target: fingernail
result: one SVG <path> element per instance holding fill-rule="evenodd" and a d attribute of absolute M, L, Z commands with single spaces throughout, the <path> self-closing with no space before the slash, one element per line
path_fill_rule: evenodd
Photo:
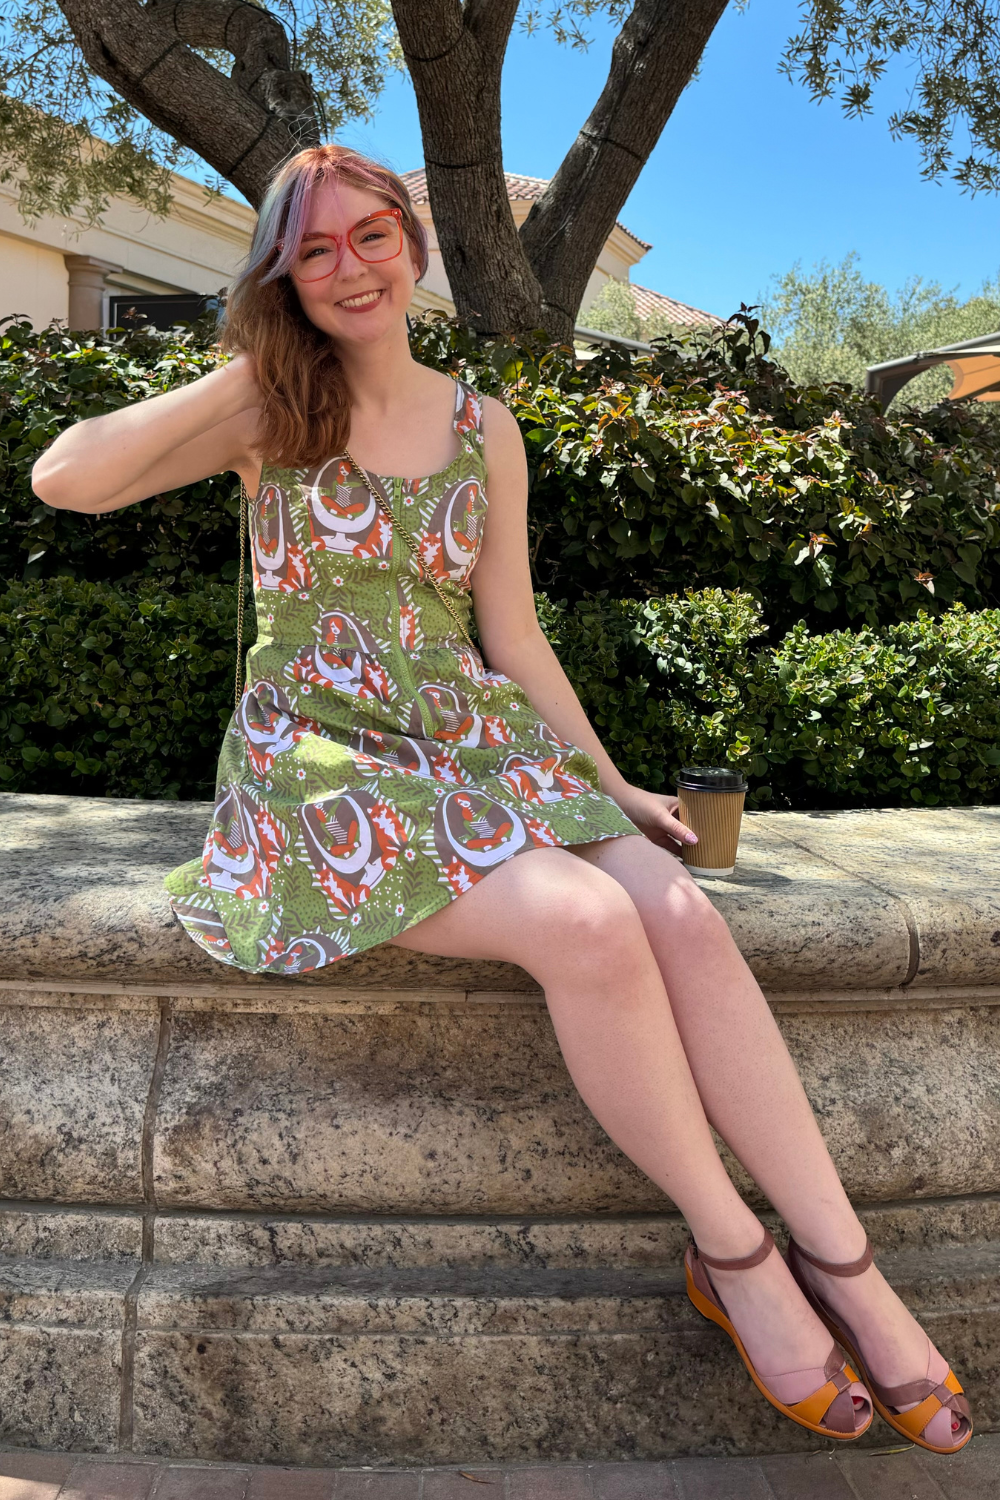
<path fill-rule="evenodd" d="M 685 842 L 690 844 L 697 843 L 698 839 L 696 834 L 690 832 L 685 835 Z"/>

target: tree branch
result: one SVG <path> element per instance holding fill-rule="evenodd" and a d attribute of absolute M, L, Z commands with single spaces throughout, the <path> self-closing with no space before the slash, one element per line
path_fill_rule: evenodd
<path fill-rule="evenodd" d="M 529 262 L 543 289 L 546 326 L 567 336 L 592 270 L 620 211 L 684 89 L 693 74 L 728 0 L 637 0 L 614 45 L 608 79 L 598 101 L 543 196 L 533 206 L 519 233 Z"/>
<path fill-rule="evenodd" d="M 260 202 L 269 177 L 282 160 L 303 145 L 320 141 L 317 108 L 308 76 L 291 68 L 287 38 L 278 20 L 242 0 L 150 0 L 144 7 L 135 0 L 58 0 L 90 68 L 162 130 L 205 159 L 255 205 Z M 236 59 L 229 79 L 191 49 L 196 46 L 229 50 Z"/>

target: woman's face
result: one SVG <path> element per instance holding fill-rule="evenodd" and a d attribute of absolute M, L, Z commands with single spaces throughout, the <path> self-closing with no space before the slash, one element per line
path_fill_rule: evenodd
<path fill-rule="evenodd" d="M 324 237 L 338 236 L 341 250 L 338 268 L 318 281 L 306 281 L 294 276 L 292 283 L 307 318 L 339 343 L 375 343 L 402 322 L 413 294 L 418 269 L 410 242 L 404 234 L 402 253 L 385 261 L 367 262 L 356 255 L 346 237 L 357 221 L 387 208 L 387 200 L 378 193 L 346 184 L 323 183 L 313 194 L 299 254 L 335 260 L 336 251 Z"/>

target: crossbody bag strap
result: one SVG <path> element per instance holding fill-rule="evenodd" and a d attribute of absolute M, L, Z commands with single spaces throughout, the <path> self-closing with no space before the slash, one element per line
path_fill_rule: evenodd
<path fill-rule="evenodd" d="M 474 653 L 478 652 L 456 608 L 446 595 L 437 579 L 419 562 L 419 545 L 396 514 L 380 480 L 363 469 L 346 448 L 345 455 L 352 466 L 393 524 L 404 537 L 412 553 L 417 559 L 421 574 L 427 578 L 451 616 L 468 646 Z"/>
<path fill-rule="evenodd" d="M 243 690 L 245 666 L 243 652 L 244 613 L 245 599 L 245 565 L 248 523 L 249 497 L 244 481 L 240 478 L 239 524 L 240 556 L 237 584 L 236 659 L 234 692 L 235 708 L 239 708 Z"/>

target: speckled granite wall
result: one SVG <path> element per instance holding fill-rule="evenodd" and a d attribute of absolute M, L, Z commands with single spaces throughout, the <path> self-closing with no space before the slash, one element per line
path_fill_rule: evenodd
<path fill-rule="evenodd" d="M 788 1449 L 800 1439 L 755 1394 L 727 1344 L 689 1309 L 677 1271 L 686 1231 L 668 1201 L 609 1141 L 575 1094 L 534 981 L 512 965 L 450 961 L 383 947 L 300 981 L 255 979 L 214 965 L 173 924 L 158 884 L 164 870 L 199 848 L 207 807 L 0 796 L 0 848 L 7 848 L 0 930 L 0 1437 L 18 1444 L 260 1461 L 440 1463 L 481 1459 L 656 1457 L 672 1453 Z M 750 816 L 734 878 L 706 883 L 771 999 L 846 1182 L 863 1210 L 883 1265 L 960 1368 L 983 1427 L 1000 1422 L 1000 1089 L 1000 808 L 957 811 Z"/>

